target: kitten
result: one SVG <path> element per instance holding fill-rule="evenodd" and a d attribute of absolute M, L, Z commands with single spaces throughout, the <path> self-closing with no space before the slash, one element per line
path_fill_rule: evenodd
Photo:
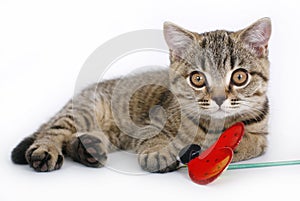
<path fill-rule="evenodd" d="M 167 172 L 176 170 L 179 164 L 177 157 L 180 150 L 185 146 L 192 143 L 197 144 L 206 149 L 217 139 L 220 133 L 236 122 L 243 122 L 245 126 L 245 134 L 234 154 L 234 162 L 248 159 L 261 155 L 265 150 L 268 131 L 268 99 L 266 94 L 269 77 L 268 42 L 271 32 L 271 23 L 269 18 L 263 18 L 246 28 L 236 32 L 220 30 L 200 34 L 186 30 L 168 22 L 164 23 L 164 34 L 166 42 L 170 50 L 170 66 L 168 70 L 150 71 L 122 78 L 97 83 L 85 89 L 78 95 L 68 102 L 65 107 L 33 134 L 23 140 L 12 152 L 12 162 L 19 164 L 29 164 L 34 170 L 44 172 L 58 169 L 63 165 L 64 156 L 70 156 L 73 160 L 90 167 L 100 167 L 104 165 L 107 159 L 107 154 L 118 149 L 131 150 L 138 154 L 138 161 L 142 169 L 151 172 Z"/>

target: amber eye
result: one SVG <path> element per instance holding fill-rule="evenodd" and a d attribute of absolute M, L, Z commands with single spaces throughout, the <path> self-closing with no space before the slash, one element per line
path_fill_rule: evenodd
<path fill-rule="evenodd" d="M 237 86 L 242 86 L 246 84 L 248 80 L 248 72 L 244 69 L 239 69 L 235 70 L 232 74 L 231 79 L 231 83 Z"/>
<path fill-rule="evenodd" d="M 191 73 L 190 76 L 190 82 L 192 85 L 193 86 L 197 88 L 201 88 L 205 86 L 206 84 L 206 78 L 204 74 L 200 72 L 196 71 L 195 71 Z"/>

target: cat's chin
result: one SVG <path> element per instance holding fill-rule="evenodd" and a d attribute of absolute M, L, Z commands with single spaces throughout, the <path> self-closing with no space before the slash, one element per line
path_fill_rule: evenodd
<path fill-rule="evenodd" d="M 233 114 L 224 111 L 220 109 L 218 110 L 217 111 L 210 114 L 210 118 L 217 119 L 222 119 L 227 118 L 233 115 Z"/>

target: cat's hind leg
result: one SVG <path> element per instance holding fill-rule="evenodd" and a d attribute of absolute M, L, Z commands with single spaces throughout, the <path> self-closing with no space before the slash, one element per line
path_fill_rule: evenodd
<path fill-rule="evenodd" d="M 34 142 L 27 150 L 25 156 L 30 166 L 35 170 L 39 172 L 45 172 L 60 169 L 63 163 L 63 156 L 61 146 L 55 141 L 53 141 L 41 139 Z"/>
<path fill-rule="evenodd" d="M 13 162 L 17 164 L 28 164 L 35 170 L 39 172 L 45 172 L 54 170 L 58 169 L 62 166 L 63 162 L 63 156 L 62 149 L 69 136 L 73 133 L 75 129 L 73 117 L 69 115 L 64 115 L 53 119 L 51 123 L 42 125 L 40 129 L 36 132 L 22 141 L 13 149 L 11 157 Z"/>
<path fill-rule="evenodd" d="M 46 123 L 41 126 L 36 133 L 26 138 L 15 147 L 11 157 L 13 162 L 19 164 L 28 164 L 35 170 L 39 172 L 46 172 L 59 169 L 62 166 L 64 158 L 63 153 L 65 153 L 73 158 L 74 160 L 91 167 L 100 167 L 105 163 L 107 150 L 103 142 L 104 134 L 100 132 L 99 136 L 90 133 L 96 131 L 98 132 L 100 127 L 105 130 L 111 130 L 111 126 L 110 121 L 104 121 L 104 123 L 99 125 L 97 114 L 101 113 L 104 118 L 99 118 L 105 120 L 110 118 L 106 114 L 110 115 L 109 111 L 110 107 L 103 107 L 107 105 L 102 96 L 95 97 L 95 87 L 98 85 L 95 85 L 82 91 L 82 93 L 78 95 L 68 102 L 65 107 Z M 103 124 L 107 124 L 107 126 L 102 126 Z"/>
<path fill-rule="evenodd" d="M 91 116 L 89 111 L 82 111 L 80 110 L 82 107 L 75 105 L 70 101 L 63 109 L 48 122 L 44 124 L 32 135 L 26 138 L 16 146 L 12 152 L 12 156 L 11 157 L 13 162 L 19 164 L 28 164 L 35 170 L 39 172 L 46 172 L 59 169 L 62 166 L 64 158 L 63 155 L 63 151 L 74 135 L 80 130 L 91 130 L 95 127 L 92 114 Z"/>
<path fill-rule="evenodd" d="M 63 134 L 63 133 L 68 131 L 61 128 L 57 130 L 57 126 L 41 133 L 38 132 L 26 138 L 17 145 L 12 152 L 12 159 L 15 164 L 28 164 L 35 170 L 39 172 L 46 172 L 59 169 L 62 166 L 64 158 L 64 153 L 75 161 L 83 164 L 89 167 L 103 167 L 107 159 L 107 152 L 111 149 L 108 145 L 106 138 L 102 132 L 92 133 L 87 132 Z"/>

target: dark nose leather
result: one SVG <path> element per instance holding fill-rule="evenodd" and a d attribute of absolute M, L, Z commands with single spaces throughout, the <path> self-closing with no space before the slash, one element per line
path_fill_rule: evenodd
<path fill-rule="evenodd" d="M 213 99 L 216 103 L 217 105 L 221 106 L 226 99 L 226 97 L 224 96 L 216 96 L 218 97 L 214 97 Z"/>

